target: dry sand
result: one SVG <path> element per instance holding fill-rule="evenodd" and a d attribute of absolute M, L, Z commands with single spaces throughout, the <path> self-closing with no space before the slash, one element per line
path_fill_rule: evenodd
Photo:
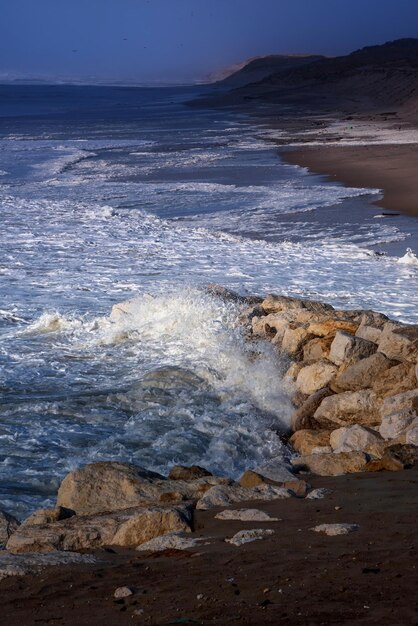
<path fill-rule="evenodd" d="M 418 471 L 413 469 L 401 472 L 351 475 L 331 478 L 311 477 L 312 486 L 332 488 L 333 493 L 321 500 L 293 499 L 262 504 L 257 502 L 256 507 L 283 521 L 260 523 L 214 519 L 219 509 L 196 512 L 196 535 L 212 538 L 210 544 L 185 552 L 170 551 L 157 555 L 148 555 L 133 551 L 103 552 L 99 554 L 108 560 L 107 565 L 63 568 L 57 571 L 50 570 L 37 577 L 11 578 L 0 582 L 1 604 L 0 622 L 9 626 L 26 626 L 46 624 L 92 626 L 136 624 L 277 624 L 291 626 L 328 625 L 371 625 L 412 626 L 418 623 L 417 592 L 418 570 L 416 526 Z M 223 541 L 242 528 L 275 528 L 275 534 L 263 540 L 236 547 Z M 314 525 L 334 522 L 359 524 L 359 530 L 348 535 L 332 537 L 310 531 Z M 115 588 L 128 585 L 136 591 L 132 596 L 117 601 L 113 596 Z"/>

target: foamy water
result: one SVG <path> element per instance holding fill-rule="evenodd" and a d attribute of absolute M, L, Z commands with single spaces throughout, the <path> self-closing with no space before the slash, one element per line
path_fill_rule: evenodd
<path fill-rule="evenodd" d="M 407 217 L 391 221 L 373 219 L 377 212 L 367 202 L 378 190 L 347 189 L 308 175 L 303 169 L 281 164 L 275 150 L 248 121 L 214 113 L 190 110 L 179 103 L 192 92 L 173 90 L 63 89 L 60 100 L 37 88 L 29 88 L 26 114 L 16 122 L 4 112 L 0 148 L 0 200 L 2 227 L 0 234 L 0 390 L 3 396 L 0 411 L 0 507 L 22 515 L 51 500 L 63 474 L 84 463 L 105 459 L 132 461 L 163 473 L 174 463 L 199 463 L 216 472 L 237 476 L 242 470 L 288 455 L 278 436 L 288 427 L 291 391 L 281 379 L 287 364 L 269 345 L 246 342 L 238 319 L 241 307 L 208 295 L 203 286 L 214 281 L 243 293 L 277 292 L 321 299 L 339 306 L 375 308 L 403 320 L 417 321 L 417 266 L 404 260 L 407 245 L 416 252 L 416 223 Z M 113 304 L 134 297 L 129 315 L 110 315 Z"/>

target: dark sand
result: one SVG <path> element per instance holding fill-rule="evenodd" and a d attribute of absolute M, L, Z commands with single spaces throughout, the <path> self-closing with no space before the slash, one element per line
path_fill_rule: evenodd
<path fill-rule="evenodd" d="M 11 578 L 0 582 L 1 603 L 0 624 L 26 626 L 38 624 L 76 625 L 165 624 L 278 624 L 291 626 L 328 625 L 381 625 L 412 626 L 418 623 L 417 591 L 418 571 L 416 526 L 418 473 L 413 469 L 401 472 L 351 475 L 333 478 L 311 477 L 312 485 L 333 488 L 333 493 L 324 499 L 315 501 L 295 499 L 253 505 L 283 520 L 264 524 L 214 520 L 215 510 L 195 513 L 196 534 L 213 538 L 211 544 L 185 552 L 168 551 L 164 554 L 149 556 L 133 551 L 100 552 L 108 564 L 51 570 L 38 577 Z M 236 548 L 222 540 L 242 528 L 273 528 L 277 531 L 272 537 Z M 331 537 L 310 531 L 311 527 L 324 522 L 358 523 L 361 529 L 346 536 Z M 115 601 L 113 595 L 115 588 L 126 585 L 134 587 L 137 593 L 127 599 Z M 143 609 L 141 616 L 134 612 Z"/>
<path fill-rule="evenodd" d="M 307 167 L 313 172 L 326 175 L 330 180 L 337 180 L 349 186 L 360 187 L 378 188 L 383 190 L 383 198 L 374 204 L 391 211 L 399 212 L 418 217 L 418 145 L 412 144 L 406 145 L 373 145 L 350 147 L 334 146 L 304 147 L 300 149 L 284 151 L 282 155 L 287 162 Z"/>

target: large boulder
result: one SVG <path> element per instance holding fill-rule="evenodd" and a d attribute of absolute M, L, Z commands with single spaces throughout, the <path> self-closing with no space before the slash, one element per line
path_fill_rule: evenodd
<path fill-rule="evenodd" d="M 302 355 L 302 349 L 304 344 L 314 337 L 308 330 L 306 326 L 301 326 L 291 323 L 286 328 L 281 341 L 281 349 L 293 358 L 300 358 Z"/>
<path fill-rule="evenodd" d="M 7 542 L 7 550 L 13 553 L 68 551 L 78 551 L 86 549 L 95 549 L 103 546 L 112 545 L 131 547 L 136 546 L 158 536 L 175 531 L 190 532 L 193 508 L 190 504 L 140 507 L 111 513 L 92 516 L 74 516 L 65 520 L 44 524 L 35 525 L 23 523 Z"/>
<path fill-rule="evenodd" d="M 90 555 L 67 552 L 55 552 L 47 554 L 38 554 L 16 555 L 4 551 L 0 553 L 0 581 L 9 577 L 20 576 L 28 576 L 39 575 L 46 569 L 50 567 L 57 567 L 61 573 L 63 566 L 91 565 L 102 563 L 97 557 Z"/>
<path fill-rule="evenodd" d="M 383 401 L 381 405 L 380 411 L 382 419 L 386 416 L 402 412 L 405 410 L 418 410 L 418 388 L 391 396 L 386 397 Z"/>
<path fill-rule="evenodd" d="M 270 294 L 262 301 L 261 306 L 266 314 L 273 313 L 277 313 L 290 310 L 294 311 L 303 309 L 318 314 L 331 314 L 334 309 L 331 305 L 322 302 L 306 300 L 298 298 L 286 296 L 282 296 L 273 294 Z"/>
<path fill-rule="evenodd" d="M 193 480 L 209 476 L 212 476 L 211 472 L 201 467 L 196 465 L 188 466 L 177 465 L 172 467 L 168 476 L 169 480 Z"/>
<path fill-rule="evenodd" d="M 10 536 L 16 531 L 20 524 L 20 522 L 10 514 L 4 511 L 0 510 L 0 550 L 4 549 Z"/>
<path fill-rule="evenodd" d="M 293 434 L 289 441 L 297 453 L 303 456 L 312 454 L 314 449 L 320 447 L 325 447 L 330 445 L 330 438 L 331 430 L 319 430 L 305 429 L 297 431 Z"/>
<path fill-rule="evenodd" d="M 379 434 L 386 440 L 390 440 L 396 438 L 408 429 L 409 426 L 418 421 L 418 415 L 416 411 L 412 409 L 404 409 L 402 411 L 384 416 L 379 427 Z"/>
<path fill-rule="evenodd" d="M 415 374 L 415 367 L 413 363 L 403 362 L 392 367 L 382 372 L 376 372 L 376 378 L 371 386 L 377 395 L 384 397 L 396 395 L 408 391 L 413 390 L 417 386 Z"/>
<path fill-rule="evenodd" d="M 380 423 L 379 403 L 376 394 L 371 390 L 367 389 L 353 392 L 345 392 L 326 397 L 322 401 L 314 415 L 314 420 L 324 428 L 335 428 L 336 425 L 345 426 L 352 424 L 358 424 L 366 426 L 372 426 Z"/>
<path fill-rule="evenodd" d="M 378 352 L 369 356 L 350 365 L 341 371 L 332 382 L 331 387 L 337 393 L 345 391 L 356 391 L 372 387 L 378 393 L 373 386 L 377 378 L 388 370 L 393 366 L 394 362 L 389 360 L 381 353 Z"/>
<path fill-rule="evenodd" d="M 330 436 L 330 445 L 335 453 L 357 451 L 365 452 L 380 457 L 384 454 L 385 444 L 380 434 L 374 430 L 356 424 L 348 427 L 343 427 L 332 432 Z"/>
<path fill-rule="evenodd" d="M 321 360 L 309 365 L 303 367 L 298 374 L 296 381 L 296 386 L 298 390 L 307 395 L 310 395 L 327 386 L 336 376 L 338 369 L 334 364 L 327 360 Z"/>
<path fill-rule="evenodd" d="M 316 361 L 322 359 L 328 359 L 332 342 L 335 336 L 336 335 L 332 334 L 324 337 L 316 337 L 310 340 L 304 345 L 303 350 L 303 361 Z"/>
<path fill-rule="evenodd" d="M 347 319 L 328 319 L 323 321 L 311 323 L 308 328 L 309 332 L 313 335 L 319 337 L 335 336 L 338 331 L 343 331 L 349 334 L 354 334 L 358 327 L 358 323 Z"/>
<path fill-rule="evenodd" d="M 319 390 L 303 401 L 299 407 L 293 413 L 291 417 L 291 427 L 294 432 L 304 429 L 322 429 L 322 426 L 315 420 L 314 415 L 316 411 L 326 397 L 333 395 L 333 392 L 327 387 Z"/>
<path fill-rule="evenodd" d="M 414 363 L 418 363 L 418 325 L 410 325 L 408 326 L 393 322 L 387 322 L 384 327 L 378 344 L 380 352 L 384 353 L 388 358 L 400 361 L 409 361 Z"/>
<path fill-rule="evenodd" d="M 371 342 L 355 336 L 343 331 L 338 331 L 335 336 L 330 349 L 329 360 L 337 365 L 350 364 L 372 355 L 377 349 L 377 345 Z"/>
<path fill-rule="evenodd" d="M 68 474 L 62 482 L 58 491 L 57 505 L 73 510 L 79 515 L 93 514 L 102 512 L 119 510 L 154 502 L 163 502 L 187 500 L 198 500 L 208 489 L 217 484 L 227 484 L 234 482 L 229 479 L 207 476 L 193 480 L 166 480 L 160 475 L 131 464 L 115 462 L 99 462 L 82 467 Z"/>
<path fill-rule="evenodd" d="M 355 451 L 351 452 L 314 454 L 308 455 L 304 455 L 295 459 L 292 463 L 297 467 L 307 469 L 313 473 L 323 476 L 330 476 L 341 475 L 349 473 L 363 472 L 368 460 L 367 456 L 363 452 Z"/>

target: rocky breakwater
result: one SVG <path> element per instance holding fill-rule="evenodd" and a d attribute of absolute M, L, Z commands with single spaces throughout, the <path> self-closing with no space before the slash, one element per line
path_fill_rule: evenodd
<path fill-rule="evenodd" d="M 413 465 L 418 459 L 418 325 L 409 325 L 396 322 L 377 312 L 364 310 L 338 310 L 325 303 L 282 296 L 270 295 L 261 302 L 246 309 L 241 319 L 247 327 L 249 339 L 264 339 L 270 341 L 289 362 L 285 379 L 293 389 L 294 411 L 291 420 L 292 435 L 289 441 L 299 456 L 293 459 L 294 469 L 304 469 L 320 475 L 336 475 L 354 472 L 402 469 Z"/>

